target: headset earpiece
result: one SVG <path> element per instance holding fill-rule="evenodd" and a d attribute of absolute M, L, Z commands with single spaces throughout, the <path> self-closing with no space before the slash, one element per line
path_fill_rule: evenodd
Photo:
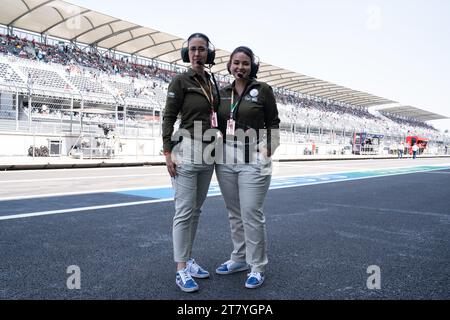
<path fill-rule="evenodd" d="M 189 55 L 189 49 L 187 47 L 183 47 L 181 50 L 181 54 L 182 60 L 183 62 L 188 63 L 190 62 Z"/>
<path fill-rule="evenodd" d="M 215 56 L 215 50 L 213 50 L 209 49 L 209 46 L 208 49 L 207 59 L 206 64 L 214 64 Z"/>
<path fill-rule="evenodd" d="M 257 78 L 257 76 L 256 76 L 259 70 L 259 60 L 257 63 L 253 62 L 251 64 L 251 69 L 250 78 Z"/>
<path fill-rule="evenodd" d="M 237 53 L 238 52 L 242 52 L 251 58 L 251 70 L 249 76 L 250 79 L 254 79 L 257 78 L 257 74 L 259 70 L 260 64 L 259 59 L 258 57 L 254 55 L 253 51 L 249 48 L 244 46 L 239 46 L 241 47 L 236 48 L 231 55 L 229 60 L 227 63 L 227 69 L 230 74 L 231 74 L 231 62 L 233 55 Z"/>
<path fill-rule="evenodd" d="M 253 59 L 252 57 L 251 71 L 250 78 L 257 78 L 257 74 L 259 70 L 260 64 L 259 57 L 257 57 L 251 50 L 252 55 Z"/>
<path fill-rule="evenodd" d="M 204 39 L 207 43 L 207 57 L 206 64 L 214 64 L 215 56 L 215 49 L 208 37 L 204 34 L 200 33 L 195 33 L 190 36 L 186 42 L 184 42 L 182 47 L 181 52 L 182 61 L 186 63 L 190 63 L 189 52 L 189 41 L 193 38 L 200 38 Z M 212 46 L 214 49 L 211 49 Z"/>

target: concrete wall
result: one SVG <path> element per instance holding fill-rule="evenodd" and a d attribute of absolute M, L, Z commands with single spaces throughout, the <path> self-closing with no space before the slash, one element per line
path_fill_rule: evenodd
<path fill-rule="evenodd" d="M 282 143 L 279 147 L 276 152 L 279 155 L 304 155 L 306 150 L 307 154 L 308 153 L 312 152 L 313 147 L 312 143 Z M 340 154 L 344 145 L 334 144 L 315 143 L 315 150 L 314 154 L 321 155 Z"/>
<path fill-rule="evenodd" d="M 35 134 L 0 132 L 0 156 L 28 156 L 28 149 L 33 145 L 37 147 L 44 146 L 50 149 L 50 141 L 61 141 L 61 155 L 68 155 L 73 145 L 76 144 L 79 137 L 78 135 L 65 135 L 39 134 Z M 142 156 L 159 155 L 159 153 L 162 148 L 162 139 L 153 137 L 147 138 L 140 138 L 126 137 L 124 138 L 116 139 L 114 146 L 116 156 Z"/>
<path fill-rule="evenodd" d="M 0 132 L 0 156 L 21 156 L 28 155 L 28 151 L 29 147 L 33 145 L 38 147 L 43 146 L 50 147 L 50 140 L 62 141 L 62 153 L 66 150 L 70 140 L 70 138 L 63 138 L 59 135 L 39 134 L 32 134 L 14 133 Z"/>
<path fill-rule="evenodd" d="M 50 148 L 50 141 L 62 141 L 61 151 L 61 155 L 68 155 L 73 145 L 77 143 L 79 135 L 70 135 L 34 134 L 0 132 L 0 156 L 27 156 L 29 147 L 33 145 L 38 147 L 43 146 Z M 115 140 L 114 147 L 116 156 L 144 156 L 159 155 L 162 148 L 162 139 L 158 137 L 141 138 L 131 137 L 122 137 Z M 284 155 L 303 155 L 305 150 L 312 151 L 312 143 L 283 143 L 277 150 L 277 154 Z M 336 144 L 324 144 L 316 143 L 315 146 L 316 147 L 315 154 L 322 155 L 333 154 L 335 150 L 338 155 L 343 146 Z"/>

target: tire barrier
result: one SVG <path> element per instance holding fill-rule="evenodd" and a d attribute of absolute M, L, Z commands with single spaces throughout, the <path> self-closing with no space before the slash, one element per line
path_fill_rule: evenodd
<path fill-rule="evenodd" d="M 38 147 L 34 146 L 30 146 L 28 150 L 28 155 L 33 157 L 49 157 L 49 151 L 48 147 L 44 146 Z"/>

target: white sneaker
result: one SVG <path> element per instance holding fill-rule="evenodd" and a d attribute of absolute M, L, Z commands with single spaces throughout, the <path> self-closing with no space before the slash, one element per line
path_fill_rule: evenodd
<path fill-rule="evenodd" d="M 199 290 L 197 283 L 193 280 L 191 276 L 187 270 L 187 268 L 183 268 L 185 269 L 179 270 L 176 274 L 176 283 L 182 291 L 187 292 L 193 292 Z"/>
<path fill-rule="evenodd" d="M 216 269 L 216 273 L 224 275 L 228 274 L 232 274 L 237 272 L 244 271 L 249 269 L 249 265 L 245 262 L 236 262 L 232 260 L 228 260 L 221 265 Z"/>
<path fill-rule="evenodd" d="M 207 278 L 210 276 L 209 272 L 204 269 L 199 265 L 195 262 L 195 260 L 191 258 L 187 261 L 186 266 L 187 271 L 189 272 L 192 277 L 197 278 Z"/>
<path fill-rule="evenodd" d="M 256 288 L 262 285 L 264 281 L 264 276 L 262 273 L 258 272 L 252 272 L 248 274 L 248 277 L 245 283 L 245 287 L 251 289 Z"/>

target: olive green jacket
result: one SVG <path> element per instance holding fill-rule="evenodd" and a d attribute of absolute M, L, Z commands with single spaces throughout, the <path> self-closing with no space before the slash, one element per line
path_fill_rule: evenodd
<path fill-rule="evenodd" d="M 198 121 L 201 122 L 202 134 L 207 130 L 211 128 L 210 118 L 211 112 L 211 105 L 196 80 L 200 81 L 205 88 L 207 87 L 200 79 L 192 69 L 189 69 L 185 72 L 175 76 L 169 85 L 163 119 L 162 129 L 163 147 L 164 152 L 171 151 L 175 143 L 171 140 L 174 129 L 174 125 L 180 113 L 181 119 L 180 129 L 185 129 L 189 131 L 193 139 L 202 139 L 202 137 L 194 137 L 194 122 Z M 219 99 L 213 84 L 211 84 L 214 96 L 214 103 L 217 107 Z M 209 74 L 207 74 L 207 80 L 211 82 Z"/>
<path fill-rule="evenodd" d="M 278 111 L 274 94 L 272 89 L 267 83 L 252 80 L 243 94 L 243 97 L 237 109 L 235 117 L 236 125 L 236 129 L 242 129 L 245 131 L 251 128 L 256 130 L 265 129 L 267 131 L 264 137 L 258 136 L 258 143 L 263 142 L 263 146 L 268 149 L 269 155 L 273 154 L 275 150 L 279 145 L 280 141 L 279 134 L 279 126 L 280 120 L 278 116 Z M 225 137 L 227 122 L 230 117 L 231 103 L 231 96 L 234 85 L 234 83 L 220 90 L 221 102 L 218 111 L 219 128 Z M 234 94 L 234 102 L 237 102 L 239 98 L 236 92 Z"/>

